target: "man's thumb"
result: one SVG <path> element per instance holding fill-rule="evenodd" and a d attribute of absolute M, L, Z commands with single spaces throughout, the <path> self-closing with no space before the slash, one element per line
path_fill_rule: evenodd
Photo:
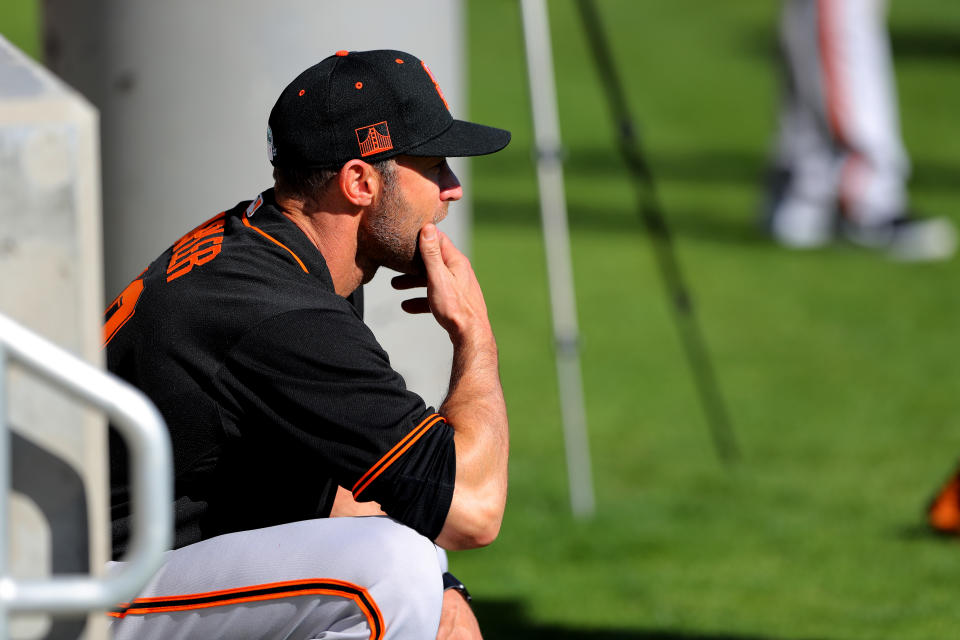
<path fill-rule="evenodd" d="M 425 263 L 433 261 L 442 261 L 438 231 L 434 224 L 428 223 L 421 229 L 420 238 L 420 251 Z"/>

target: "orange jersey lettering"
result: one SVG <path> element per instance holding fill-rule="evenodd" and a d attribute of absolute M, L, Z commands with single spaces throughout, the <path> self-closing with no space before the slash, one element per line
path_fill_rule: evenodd
<path fill-rule="evenodd" d="M 139 278 L 129 284 L 104 312 L 105 319 L 103 339 L 103 346 L 106 347 L 116 334 L 134 314 L 138 300 L 144 289 L 143 279 Z"/>
<path fill-rule="evenodd" d="M 204 264 L 215 258 L 221 252 L 226 214 L 222 213 L 199 226 L 179 240 L 173 247 L 173 254 L 166 270 L 168 282 L 187 274 L 196 266 Z"/>

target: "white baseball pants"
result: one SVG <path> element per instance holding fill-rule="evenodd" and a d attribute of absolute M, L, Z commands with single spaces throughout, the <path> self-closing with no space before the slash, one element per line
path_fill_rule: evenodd
<path fill-rule="evenodd" d="M 438 628 L 443 594 L 441 574 L 446 568 L 446 556 L 430 540 L 386 517 L 357 517 L 310 520 L 220 536 L 167 553 L 165 563 L 137 598 L 112 612 L 111 632 L 115 640 L 171 640 L 201 638 L 205 640 L 320 639 L 330 640 L 435 639 Z"/>

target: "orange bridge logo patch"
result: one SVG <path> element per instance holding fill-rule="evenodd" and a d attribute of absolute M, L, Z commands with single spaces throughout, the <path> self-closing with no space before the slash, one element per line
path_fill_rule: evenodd
<path fill-rule="evenodd" d="M 360 150 L 361 157 L 365 157 L 369 155 L 393 149 L 393 146 L 386 120 L 378 123 L 358 128 L 355 130 Z"/>

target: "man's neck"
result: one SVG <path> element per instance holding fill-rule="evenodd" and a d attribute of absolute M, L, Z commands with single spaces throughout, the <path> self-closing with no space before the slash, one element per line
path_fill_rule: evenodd
<path fill-rule="evenodd" d="M 345 298 L 355 291 L 364 281 L 364 272 L 357 264 L 357 233 L 355 217 L 349 214 L 326 212 L 320 203 L 277 196 L 277 204 L 282 213 L 300 229 L 323 256 L 332 279 L 336 293 Z"/>

